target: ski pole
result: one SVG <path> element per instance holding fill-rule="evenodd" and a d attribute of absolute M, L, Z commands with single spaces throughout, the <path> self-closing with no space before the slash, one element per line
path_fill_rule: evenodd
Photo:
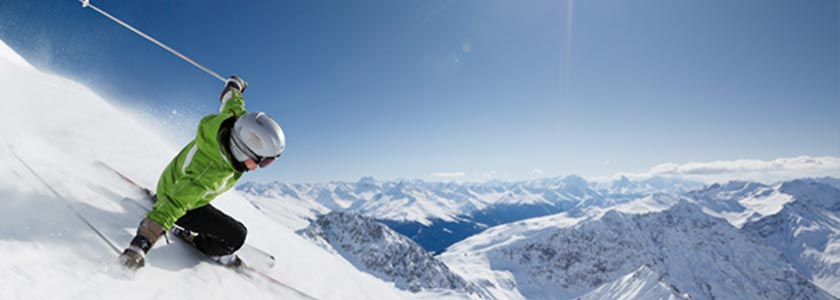
<path fill-rule="evenodd" d="M 121 251 L 119 247 L 101 231 L 90 221 L 73 206 L 72 203 L 60 194 L 38 173 L 21 157 L 10 147 L 10 151 L 24 167 L 25 167 L 58 199 L 62 200 L 80 220 L 96 233 L 107 245 L 119 255 Z"/>
<path fill-rule="evenodd" d="M 106 12 L 90 3 L 90 0 L 79 0 L 82 4 L 82 8 L 90 8 L 106 17 L 139 35 L 144 38 L 166 50 L 180 58 L 186 61 L 210 75 L 223 82 L 228 81 L 217 73 L 193 60 L 181 53 L 168 46 L 148 35 Z"/>

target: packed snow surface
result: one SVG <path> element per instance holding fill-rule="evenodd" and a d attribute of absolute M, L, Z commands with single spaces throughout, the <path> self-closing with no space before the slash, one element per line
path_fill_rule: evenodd
<path fill-rule="evenodd" d="M 340 257 L 328 252 L 297 235 L 290 229 L 268 218 L 236 192 L 229 192 L 212 203 L 248 226 L 248 243 L 271 252 L 277 259 L 277 265 L 267 273 L 288 286 L 282 286 L 257 278 L 252 279 L 209 262 L 194 250 L 175 240 L 168 244 L 161 240 L 149 254 L 146 267 L 132 277 L 122 273 L 116 262 L 116 252 L 90 229 L 76 214 L 84 216 L 120 249 L 127 245 L 144 213 L 143 209 L 127 197 L 142 201 L 141 195 L 130 186 L 92 165 L 95 160 L 101 160 L 126 173 L 144 186 L 153 187 L 161 170 L 179 149 L 160 139 L 158 135 L 111 105 L 84 86 L 67 79 L 38 71 L 0 40 L 0 80 L 6 101 L 5 112 L 0 121 L 0 251 L 0 299 L 304 299 L 293 288 L 320 299 L 401 299 L 407 296 L 392 285 L 360 271 Z M 50 189 L 61 195 L 57 198 Z"/>

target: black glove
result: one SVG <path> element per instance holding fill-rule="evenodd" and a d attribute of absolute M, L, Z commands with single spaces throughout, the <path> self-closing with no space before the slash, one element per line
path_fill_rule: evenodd
<path fill-rule="evenodd" d="M 227 79 L 226 83 L 221 95 L 220 99 L 224 97 L 225 94 L 231 90 L 235 90 L 241 94 L 243 93 L 247 87 L 247 82 L 240 78 L 236 76 L 232 76 Z"/>

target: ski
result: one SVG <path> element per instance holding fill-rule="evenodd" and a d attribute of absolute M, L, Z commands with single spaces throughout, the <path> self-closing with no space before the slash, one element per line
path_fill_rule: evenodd
<path fill-rule="evenodd" d="M 237 256 L 241 260 L 245 270 L 249 269 L 258 270 L 265 270 L 273 268 L 276 262 L 275 257 L 266 251 L 245 243 L 237 252 Z M 93 164 L 116 175 L 123 180 L 140 191 L 144 196 L 146 203 L 154 205 L 154 193 L 149 189 L 142 186 L 121 172 L 101 161 L 97 160 Z M 180 238 L 182 236 L 177 233 L 186 230 L 175 224 L 169 232 Z M 148 212 L 150 209 L 143 204 L 138 202 L 134 198 L 126 197 Z M 227 264 L 211 259 L 210 260 L 221 265 Z M 190 245 L 193 245 L 189 241 L 185 241 Z"/>
<path fill-rule="evenodd" d="M 148 197 L 150 201 L 154 194 L 151 190 L 147 188 L 142 186 L 109 165 L 99 160 L 94 161 L 95 166 L 102 168 L 116 175 L 120 178 L 125 181 L 132 186 L 140 190 L 144 195 Z"/>

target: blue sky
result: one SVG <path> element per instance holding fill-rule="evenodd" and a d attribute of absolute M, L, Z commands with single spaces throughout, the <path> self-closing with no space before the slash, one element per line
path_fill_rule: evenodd
<path fill-rule="evenodd" d="M 288 138 L 287 151 L 276 166 L 247 176 L 245 180 L 302 182 L 357 179 L 362 176 L 436 179 L 435 173 L 463 173 L 468 178 L 491 177 L 509 179 L 562 175 L 606 176 L 619 172 L 642 172 L 660 163 L 748 159 L 768 160 L 797 156 L 840 156 L 840 8 L 835 0 L 793 1 L 765 0 L 722 1 L 594 0 L 571 3 L 565 0 L 291 1 L 113 1 L 92 2 L 222 74 L 239 74 L 251 83 L 245 95 L 249 109 L 267 111 L 282 123 Z M 107 98 L 150 115 L 172 134 L 173 144 L 185 144 L 199 117 L 217 110 L 220 82 L 71 0 L 61 1 L 3 1 L 0 5 L 0 37 L 38 67 L 80 80 Z"/>

